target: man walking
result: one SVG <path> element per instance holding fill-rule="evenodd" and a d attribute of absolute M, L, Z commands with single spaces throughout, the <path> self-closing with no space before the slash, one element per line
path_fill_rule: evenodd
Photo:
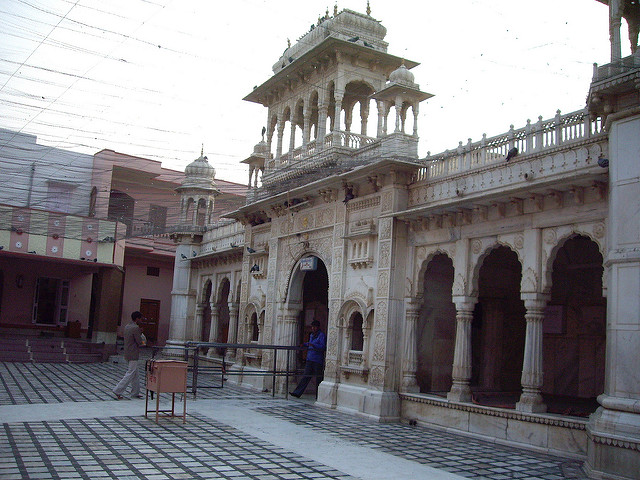
<path fill-rule="evenodd" d="M 139 349 L 144 343 L 143 336 L 138 323 L 143 317 L 140 311 L 134 311 L 131 315 L 131 321 L 124 327 L 124 358 L 128 363 L 127 371 L 121 380 L 113 390 L 117 400 L 123 399 L 122 395 L 130 383 L 131 387 L 131 398 L 141 398 L 138 369 Z"/>
<path fill-rule="evenodd" d="M 308 342 L 301 344 L 308 349 L 307 357 L 303 377 L 294 391 L 290 393 L 293 397 L 300 398 L 312 377 L 316 378 L 316 385 L 320 384 L 322 378 L 323 370 L 324 354 L 326 347 L 326 335 L 320 329 L 320 321 L 314 320 L 311 324 L 312 333 Z"/>

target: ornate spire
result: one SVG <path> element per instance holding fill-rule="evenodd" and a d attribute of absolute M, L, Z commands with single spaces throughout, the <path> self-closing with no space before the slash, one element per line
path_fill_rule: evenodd
<path fill-rule="evenodd" d="M 203 146 L 203 142 L 201 148 L 201 154 L 200 156 L 202 159 L 203 155 L 204 148 Z"/>
<path fill-rule="evenodd" d="M 367 0 L 367 6 L 366 11 L 367 15 L 369 15 L 370 17 L 371 11 L 370 4 L 369 0 Z"/>
<path fill-rule="evenodd" d="M 338 6 L 336 1 L 336 5 L 335 3 L 333 13 L 334 17 L 337 16 L 338 12 Z"/>

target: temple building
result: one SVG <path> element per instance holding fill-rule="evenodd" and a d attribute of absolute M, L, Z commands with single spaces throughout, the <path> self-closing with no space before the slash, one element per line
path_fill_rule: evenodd
<path fill-rule="evenodd" d="M 596 66 L 585 109 L 538 120 L 499 135 L 424 158 L 418 157 L 419 107 L 433 95 L 422 90 L 411 70 L 417 62 L 387 53 L 386 28 L 370 14 L 336 9 L 323 17 L 273 63 L 273 75 L 244 98 L 267 108 L 264 136 L 244 162 L 250 166 L 247 202 L 224 220 L 209 220 L 216 196 L 215 172 L 204 158 L 188 168 L 181 188 L 183 219 L 174 236 L 177 245 L 168 346 L 180 346 L 189 340 L 264 345 L 298 345 L 309 333 L 311 320 L 318 319 L 328 336 L 324 378 L 317 391 L 317 403 L 384 422 L 409 421 L 506 444 L 583 459 L 589 473 L 598 478 L 636 478 L 640 468 L 640 376 L 637 369 L 640 346 L 640 100 L 637 87 L 640 70 L 640 54 L 620 58 L 620 18 L 637 25 L 637 1 L 609 1 L 612 47 L 611 64 Z M 271 388 L 271 378 L 241 374 L 273 369 L 272 351 L 243 349 L 226 353 L 236 374 L 229 379 L 259 389 Z M 210 349 L 208 355 L 213 362 L 221 352 Z M 301 359 L 294 359 L 289 368 L 301 367 Z M 284 393 L 280 379 L 275 388 Z"/>

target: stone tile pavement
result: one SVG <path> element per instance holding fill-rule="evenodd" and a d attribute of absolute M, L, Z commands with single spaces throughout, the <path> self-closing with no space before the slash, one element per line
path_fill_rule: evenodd
<path fill-rule="evenodd" d="M 188 396 L 186 425 L 181 418 L 161 418 L 159 423 L 144 417 L 144 400 L 114 400 L 111 391 L 126 369 L 124 362 L 93 364 L 36 364 L 0 363 L 0 480 L 21 479 L 300 479 L 497 479 L 565 480 L 586 478 L 579 461 L 502 446 L 422 427 L 402 424 L 379 424 L 354 416 L 314 406 L 311 399 L 286 400 L 228 384 L 223 388 L 199 389 L 197 401 Z M 200 378 L 200 384 L 217 385 L 214 378 Z"/>

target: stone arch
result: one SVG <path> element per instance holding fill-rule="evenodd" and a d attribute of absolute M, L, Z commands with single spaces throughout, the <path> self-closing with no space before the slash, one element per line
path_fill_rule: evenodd
<path fill-rule="evenodd" d="M 211 301 L 213 286 L 211 279 L 207 278 L 203 286 L 201 293 L 200 302 L 202 310 L 202 318 L 199 332 L 193 332 L 200 336 L 196 339 L 200 341 L 208 342 L 210 333 L 212 316 L 211 313 Z"/>
<path fill-rule="evenodd" d="M 606 333 L 606 299 L 602 293 L 603 256 L 598 243 L 586 235 L 573 233 L 557 243 L 562 246 L 555 251 L 549 292 L 548 313 L 550 320 L 546 325 L 543 343 L 544 350 L 543 361 L 544 376 L 543 393 L 552 398 L 547 402 L 551 413 L 565 413 L 568 403 L 572 406 L 568 413 L 585 416 L 593 412 L 598 406 L 596 399 L 604 390 Z M 557 399 L 563 400 L 559 406 Z"/>
<path fill-rule="evenodd" d="M 423 275 L 419 276 L 420 290 L 420 308 L 416 324 L 415 345 L 417 356 L 416 379 L 422 393 L 434 392 L 443 393 L 450 390 L 452 383 L 453 352 L 455 347 L 456 325 L 456 308 L 452 300 L 452 294 L 454 278 L 454 268 L 452 259 L 445 253 L 434 253 L 421 271 Z"/>
<path fill-rule="evenodd" d="M 550 243 L 553 238 L 553 245 L 547 256 L 546 260 L 543 265 L 542 280 L 542 291 L 546 293 L 550 291 L 552 284 L 553 265 L 556 259 L 558 253 L 563 247 L 568 240 L 580 236 L 588 238 L 596 244 L 601 255 L 604 258 L 606 254 L 604 242 L 604 231 L 599 238 L 595 235 L 593 231 L 589 231 L 585 228 L 579 228 L 572 226 L 571 231 L 563 234 L 558 239 L 554 229 L 552 235 L 547 236 L 546 241 Z M 606 268 L 603 272 L 603 289 L 606 288 Z M 593 228 L 598 231 L 598 226 Z"/>
<path fill-rule="evenodd" d="M 474 297 L 478 297 L 478 287 L 480 270 L 486 258 L 494 251 L 501 247 L 505 247 L 515 254 L 520 264 L 523 265 L 523 261 L 520 252 L 512 245 L 504 239 L 500 239 L 485 248 L 484 252 L 480 255 L 478 257 L 475 264 L 471 268 L 471 279 L 470 277 L 471 289 L 470 296 Z"/>
<path fill-rule="evenodd" d="M 415 292 L 412 296 L 416 298 L 422 298 L 424 293 L 424 284 L 422 281 L 427 270 L 429 264 L 434 257 L 438 255 L 442 255 L 447 256 L 453 263 L 453 257 L 448 250 L 440 246 L 426 252 L 426 257 L 422 261 L 419 266 L 417 270 L 415 280 L 414 278 Z"/>
<path fill-rule="evenodd" d="M 474 287 L 478 301 L 473 312 L 471 339 L 472 369 L 471 386 L 479 403 L 490 405 L 497 397 L 502 404 L 515 404 L 520 395 L 526 327 L 525 309 L 520 288 L 522 280 L 522 263 L 515 250 L 508 246 L 497 243 L 480 256 L 474 271 Z"/>
<path fill-rule="evenodd" d="M 313 89 L 310 93 L 307 101 L 308 109 L 310 109 L 310 125 L 309 127 L 310 131 L 309 135 L 310 135 L 309 139 L 317 139 L 319 128 L 319 93 L 317 89 Z"/>

